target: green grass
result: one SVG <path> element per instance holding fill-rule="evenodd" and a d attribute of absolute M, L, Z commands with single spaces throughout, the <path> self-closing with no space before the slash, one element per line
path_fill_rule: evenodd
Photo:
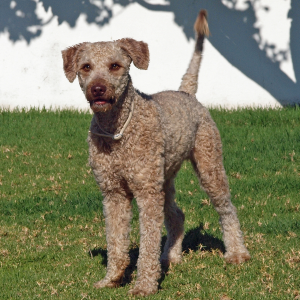
<path fill-rule="evenodd" d="M 106 260 L 106 243 L 101 201 L 102 197 L 87 163 L 88 149 L 86 140 L 91 114 L 71 111 L 48 112 L 44 110 L 0 112 L 0 299 L 127 299 L 127 293 L 136 276 L 135 266 L 138 253 L 138 212 L 135 204 L 131 236 L 131 265 L 127 271 L 124 286 L 117 289 L 94 290 L 93 283 L 105 276 Z M 269 109 L 217 110 L 210 110 L 222 136 L 225 168 L 229 179 L 233 202 L 236 206 L 247 246 L 252 256 L 250 262 L 237 266 L 225 264 L 222 257 L 224 249 L 217 214 L 200 188 L 189 163 L 184 164 L 176 180 L 177 193 L 176 200 L 186 214 L 183 264 L 171 267 L 162 278 L 160 291 L 148 299 L 300 299 L 300 184 L 300 127 L 300 110 L 296 107 L 273 110 Z"/>

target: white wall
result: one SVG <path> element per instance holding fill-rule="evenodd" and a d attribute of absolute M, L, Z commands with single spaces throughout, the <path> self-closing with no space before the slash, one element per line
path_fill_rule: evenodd
<path fill-rule="evenodd" d="M 88 106 L 76 80 L 73 84 L 69 83 L 64 75 L 62 67 L 61 50 L 71 45 L 86 41 L 114 40 L 125 37 L 130 37 L 147 42 L 150 50 L 150 65 L 148 71 L 141 71 L 132 66 L 131 73 L 135 87 L 146 93 L 152 93 L 163 90 L 178 89 L 181 78 L 187 68 L 194 46 L 192 27 L 198 11 L 202 8 L 207 8 L 209 13 L 209 22 L 212 35 L 205 43 L 204 58 L 200 73 L 200 82 L 197 98 L 207 106 L 221 106 L 229 108 L 240 106 L 278 106 L 285 104 L 300 103 L 300 78 L 297 79 L 300 61 L 295 55 L 300 48 L 299 41 L 293 35 L 290 14 L 296 24 L 296 15 L 300 18 L 300 12 L 295 12 L 292 6 L 294 0 L 252 0 L 250 5 L 244 0 L 193 0 L 167 2 L 163 0 L 141 1 L 118 0 L 119 4 L 114 4 L 112 0 L 95 0 L 91 3 L 85 0 L 85 6 L 80 6 L 83 2 L 75 0 L 63 0 L 71 6 L 68 8 L 62 4 L 61 11 L 56 7 L 53 15 L 51 7 L 46 12 L 43 3 L 47 8 L 51 0 L 35 1 L 5 1 L 0 6 L 0 107 L 72 107 L 86 110 Z M 31 2 L 36 8 L 35 13 L 37 17 L 32 21 L 33 15 L 22 2 Z M 95 19 L 91 5 L 98 5 L 101 9 Z M 112 13 L 112 17 L 106 20 L 104 15 L 107 11 Z M 65 15 L 65 8 L 70 10 L 69 15 Z M 17 29 L 12 25 L 20 22 Z M 82 8 L 83 13 L 77 11 Z"/>

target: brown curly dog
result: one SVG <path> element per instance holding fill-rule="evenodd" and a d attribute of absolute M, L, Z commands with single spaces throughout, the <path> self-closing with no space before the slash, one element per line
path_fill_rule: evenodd
<path fill-rule="evenodd" d="M 72 83 L 78 75 L 79 83 L 94 113 L 88 137 L 89 149 L 89 161 L 95 177 L 104 197 L 103 203 L 106 226 L 108 259 L 107 272 L 105 278 L 94 284 L 97 288 L 118 286 L 122 281 L 124 272 L 130 261 L 128 253 L 130 242 L 129 238 L 132 204 L 132 199 L 135 198 L 139 209 L 140 235 L 140 246 L 137 267 L 137 279 L 134 287 L 129 293 L 143 296 L 155 293 L 158 289 L 158 280 L 161 274 L 160 251 L 162 226 L 164 222 L 168 232 L 167 239 L 161 259 L 163 264 L 178 263 L 182 260 L 182 242 L 184 234 L 184 214 L 177 206 L 174 200 L 174 179 L 183 161 L 189 159 L 192 163 L 202 186 L 208 195 L 220 217 L 226 251 L 225 260 L 231 263 L 241 263 L 251 258 L 244 244 L 235 208 L 231 202 L 229 188 L 222 160 L 222 147 L 219 132 L 207 109 L 200 104 L 195 97 L 204 36 L 209 33 L 206 17 L 206 11 L 201 11 L 195 23 L 196 39 L 196 47 L 189 67 L 183 78 L 180 91 L 166 91 L 151 95 L 146 95 L 134 89 L 129 72 L 131 61 L 138 69 L 147 69 L 149 62 L 148 44 L 127 38 L 111 42 L 82 43 L 62 51 L 64 71 L 67 78 Z"/>

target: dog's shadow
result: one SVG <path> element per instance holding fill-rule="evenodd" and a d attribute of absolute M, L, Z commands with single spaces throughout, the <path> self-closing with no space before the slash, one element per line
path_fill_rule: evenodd
<path fill-rule="evenodd" d="M 183 253 L 187 253 L 191 251 L 206 251 L 219 250 L 223 253 L 225 252 L 225 248 L 222 240 L 211 235 L 206 232 L 202 233 L 203 229 L 203 224 L 201 224 L 195 228 L 188 231 L 185 235 L 182 246 Z M 126 285 L 130 283 L 134 278 L 134 270 L 135 272 L 139 253 L 139 247 L 136 245 L 132 245 L 129 251 L 130 263 L 125 272 L 122 285 Z M 90 255 L 94 257 L 100 255 L 102 256 L 102 265 L 107 266 L 107 250 L 102 248 L 98 248 L 90 251 Z M 162 272 L 159 284 L 163 281 L 168 271 L 168 267 L 162 267 Z M 162 251 L 167 238 L 167 237 L 163 235 L 161 246 Z M 201 243 L 201 247 L 199 246 Z"/>

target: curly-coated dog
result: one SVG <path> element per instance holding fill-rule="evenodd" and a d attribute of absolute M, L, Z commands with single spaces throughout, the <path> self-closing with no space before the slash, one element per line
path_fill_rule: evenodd
<path fill-rule="evenodd" d="M 224 256 L 226 261 L 232 263 L 241 263 L 251 258 L 244 244 L 235 208 L 231 202 L 229 188 L 222 160 L 222 147 L 219 132 L 207 109 L 200 104 L 195 97 L 204 36 L 209 33 L 205 10 L 201 11 L 195 24 L 197 42 L 189 68 L 183 78 L 180 91 L 166 91 L 151 95 L 146 95 L 134 89 L 129 72 L 131 61 L 138 69 L 147 69 L 149 62 L 148 47 L 146 43 L 127 38 L 111 42 L 81 43 L 62 51 L 64 71 L 68 81 L 73 82 L 77 76 L 82 90 L 94 113 L 88 137 L 89 149 L 89 161 L 95 177 L 104 197 L 103 203 L 106 226 L 108 258 L 106 277 L 94 285 L 98 288 L 119 286 L 122 281 L 124 272 L 130 261 L 128 252 L 130 243 L 129 238 L 132 204 L 135 197 L 139 210 L 140 234 L 140 246 L 137 267 L 137 279 L 134 287 L 129 293 L 139 295 L 147 295 L 157 292 L 158 280 L 161 275 L 161 264 L 178 263 L 182 260 L 182 242 L 184 234 L 184 215 L 174 201 L 174 179 L 183 161 L 189 159 L 192 163 L 202 186 L 207 193 L 220 217 L 226 251 Z M 164 221 L 167 231 L 167 240 L 160 259 L 161 232 Z"/>

